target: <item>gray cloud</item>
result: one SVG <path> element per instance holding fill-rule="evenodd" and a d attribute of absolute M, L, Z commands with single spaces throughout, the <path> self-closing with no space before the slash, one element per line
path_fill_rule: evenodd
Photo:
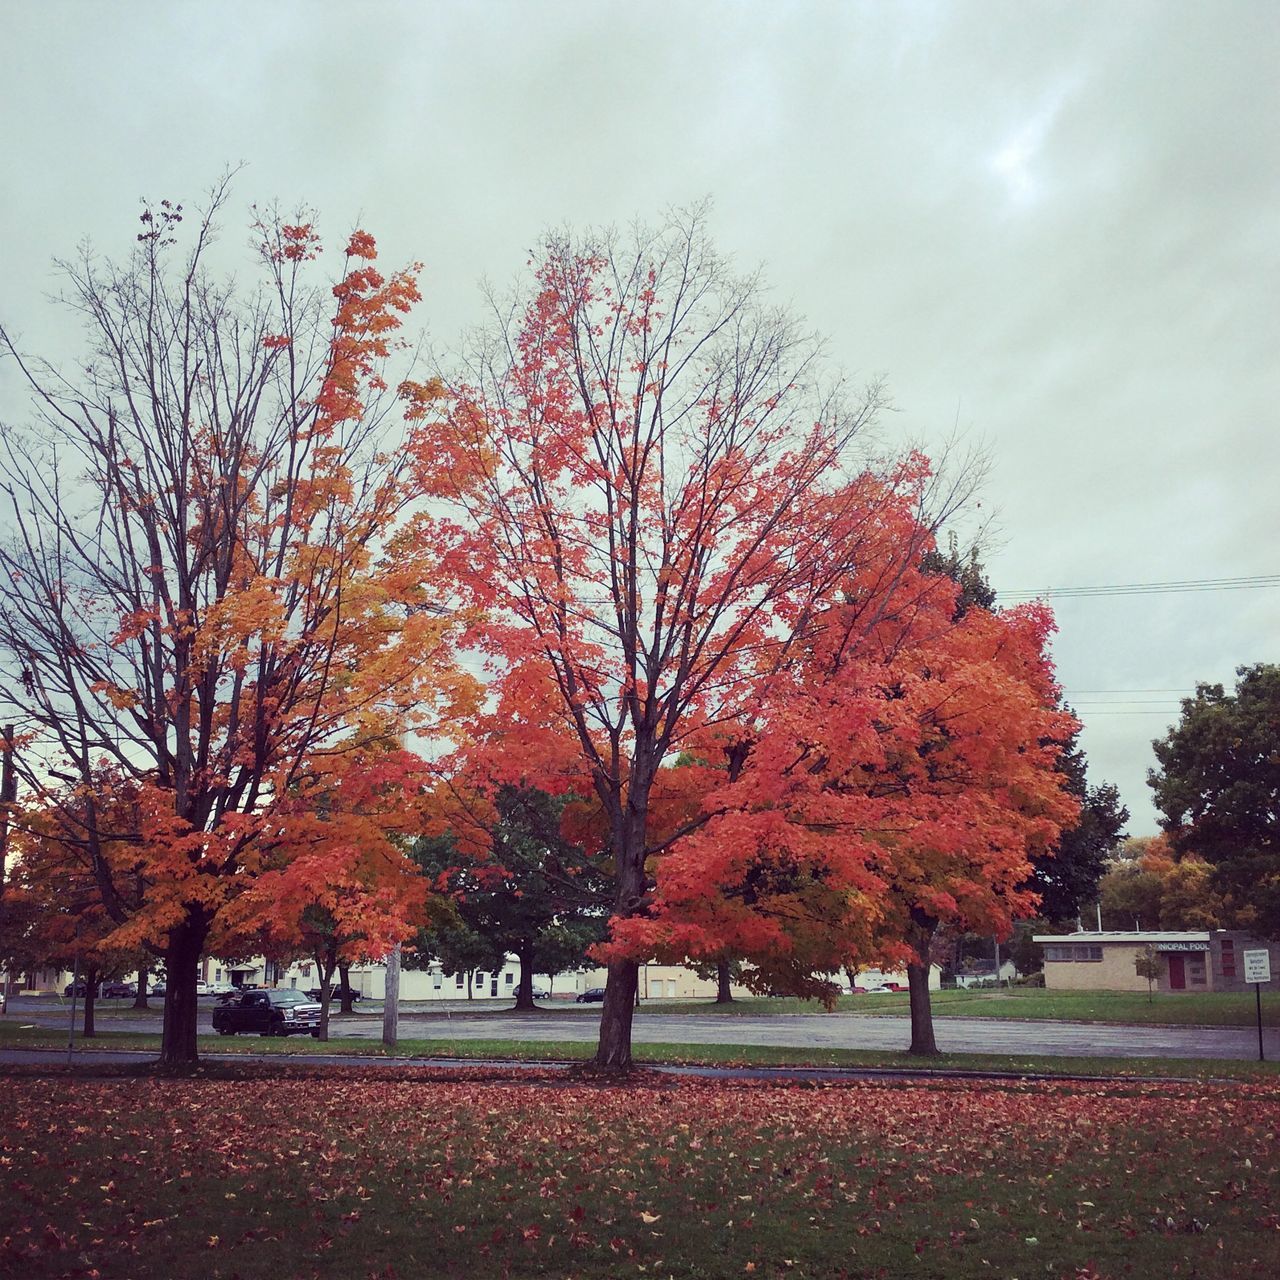
<path fill-rule="evenodd" d="M 776 290 L 829 336 L 832 358 L 854 374 L 887 372 L 900 410 L 891 430 L 936 443 L 959 421 L 988 442 L 996 462 L 985 505 L 1002 513 L 991 569 L 998 588 L 1171 580 L 1275 572 L 1280 253 L 1277 248 L 1280 9 L 1259 3 L 1057 4 L 336 4 L 9 7 L 0 55 L 0 99 L 9 128 L 0 223 L 8 266 L 0 311 L 35 347 L 73 350 L 65 318 L 43 307 L 51 259 L 88 233 L 105 249 L 126 247 L 141 194 L 193 200 L 229 162 L 247 161 L 239 199 L 314 203 L 333 238 L 359 219 L 377 235 L 388 261 L 426 260 L 424 322 L 443 343 L 479 314 L 477 278 L 515 274 L 546 225 L 622 222 L 711 194 L 717 237 L 748 266 L 763 261 Z M 1059 607 L 1058 665 L 1068 690 L 1190 688 L 1196 679 L 1227 679 L 1238 663 L 1276 658 L 1280 591 L 1074 601 Z M 1167 703 L 1108 715 L 1093 694 L 1083 716 L 1094 775 L 1120 783 L 1138 832 L 1154 826 L 1143 782 L 1151 738 L 1176 712 L 1176 695 Z"/>

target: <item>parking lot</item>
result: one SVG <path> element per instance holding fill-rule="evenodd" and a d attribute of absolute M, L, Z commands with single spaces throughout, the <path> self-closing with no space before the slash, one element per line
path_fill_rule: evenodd
<path fill-rule="evenodd" d="M 1258 1050 L 1257 1031 L 1242 1027 L 1171 1027 L 950 1017 L 935 1019 L 935 1035 L 942 1052 L 1078 1056 L 1254 1059 Z M 840 1012 L 757 1017 L 691 1013 L 670 1014 L 642 1008 L 634 1022 L 634 1042 L 896 1050 L 907 1047 L 911 1030 L 907 1017 Z M 534 1014 L 468 1006 L 466 1002 L 451 1002 L 446 1007 L 402 1004 L 399 1033 L 402 1038 L 456 1040 L 592 1041 L 596 1038 L 600 1005 L 547 1004 Z M 54 997 L 19 997 L 11 1002 L 9 1019 L 49 1028 L 66 1027 L 71 1003 Z M 158 999 L 148 1012 L 134 1012 L 124 1000 L 98 1003 L 99 1030 L 158 1032 L 160 1023 Z M 350 1016 L 331 1014 L 331 1037 L 378 1040 L 383 1032 L 379 1005 Z M 1264 1049 L 1269 1060 L 1280 1060 L 1280 1028 L 1264 1028 Z M 201 999 L 200 1031 L 211 1034 L 213 999 Z"/>

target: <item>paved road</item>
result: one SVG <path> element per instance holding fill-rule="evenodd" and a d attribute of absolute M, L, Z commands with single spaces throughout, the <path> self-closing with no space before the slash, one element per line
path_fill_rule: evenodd
<path fill-rule="evenodd" d="M 943 1052 L 1076 1056 L 1256 1059 L 1257 1031 L 1247 1028 L 1155 1027 L 946 1017 L 935 1019 L 935 1035 Z M 909 1044 L 909 1022 L 905 1017 L 860 1015 L 855 1013 L 803 1014 L 766 1017 L 643 1013 L 634 1020 L 634 1042 L 898 1050 Z M 498 1012 L 402 1013 L 400 1028 L 402 1038 L 452 1040 L 592 1041 L 596 1038 L 599 1012 L 594 1008 L 570 1009 L 551 1008 L 535 1015 Z M 66 1026 L 67 1012 L 52 1002 L 30 1002 L 27 1009 L 17 1004 L 10 1017 L 47 1027 Z M 333 1019 L 334 1037 L 379 1039 L 382 1019 L 367 1015 Z M 158 1031 L 158 1018 L 126 1015 L 101 1019 L 100 1030 Z M 1280 1029 L 1263 1029 L 1267 1059 L 1280 1061 Z M 202 1030 L 211 1031 L 210 1010 L 202 1011 Z"/>
<path fill-rule="evenodd" d="M 1216 1058 L 1254 1058 L 1257 1054 L 1257 1031 L 1238 1028 L 1139 1027 L 1036 1021 L 947 1018 L 935 1019 L 935 1036 L 942 1052 L 1080 1056 Z M 636 1043 L 686 1043 L 887 1050 L 905 1050 L 911 1038 L 908 1018 L 851 1014 L 789 1015 L 770 1017 L 644 1014 L 635 1020 L 633 1038 Z M 463 1039 L 594 1040 L 597 1019 L 548 1013 L 538 1016 L 451 1017 L 444 1022 L 408 1015 L 401 1020 L 401 1034 L 407 1038 L 429 1037 Z M 1263 1030 L 1267 1057 L 1280 1060 L 1280 1030 Z M 380 1028 L 368 1028 L 369 1034 L 380 1035 Z"/>

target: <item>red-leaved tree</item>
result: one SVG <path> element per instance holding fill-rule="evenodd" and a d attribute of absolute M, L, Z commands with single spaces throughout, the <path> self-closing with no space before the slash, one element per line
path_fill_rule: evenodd
<path fill-rule="evenodd" d="M 624 244 L 612 238 L 549 240 L 528 294 L 495 310 L 494 324 L 452 386 L 448 436 L 419 453 L 420 476 L 450 517 L 424 526 L 415 545 L 430 547 L 470 627 L 469 638 L 501 673 L 531 666 L 553 691 L 555 723 L 568 736 L 602 810 L 616 870 L 615 923 L 645 915 L 652 905 L 645 863 L 681 837 L 680 829 L 653 829 L 651 803 L 662 766 L 700 733 L 744 719 L 869 555 L 890 578 L 918 562 L 932 526 L 957 496 L 941 492 L 918 455 L 873 468 L 859 443 L 884 403 L 878 386 L 850 400 L 819 387 L 817 343 L 766 300 L 758 279 L 740 277 L 714 252 L 696 215 Z M 597 1058 L 602 1069 L 628 1067 L 637 970 L 634 956 L 611 960 Z M 905 502 L 916 514 L 886 548 L 882 518 Z M 536 759 L 522 771 L 536 783 Z"/>
<path fill-rule="evenodd" d="M 91 856 L 102 862 L 103 814 L 112 808 L 97 782 L 109 768 L 134 795 L 140 823 L 132 855 L 149 887 L 143 906 L 118 919 L 120 944 L 157 947 L 167 968 L 162 1062 L 180 1066 L 196 1059 L 196 965 L 224 910 L 279 859 L 305 847 L 306 799 L 339 760 L 385 776 L 388 744 L 467 689 L 452 665 L 447 622 L 429 609 L 431 567 L 409 550 L 386 561 L 387 539 L 414 498 L 401 406 L 384 372 L 402 319 L 418 298 L 415 268 L 382 275 L 371 235 L 352 233 L 336 283 L 317 276 L 322 247 L 308 217 L 256 219 L 257 283 L 219 277 L 210 261 L 225 182 L 195 220 L 168 202 L 146 207 L 132 256 L 119 265 L 88 253 L 61 266 L 68 306 L 88 325 L 88 358 L 67 373 L 22 354 L 10 330 L 0 328 L 0 354 L 31 390 L 34 424 L 5 432 L 0 449 L 0 492 L 7 535 L 0 542 L 0 717 L 18 724 L 17 768 L 34 804 L 52 803 L 69 787 Z M 371 838 L 386 828 L 379 810 L 363 818 Z M 430 386 L 415 401 L 419 432 Z"/>
<path fill-rule="evenodd" d="M 698 744 L 698 766 L 707 781 L 700 801 L 706 822 L 657 861 L 653 909 L 616 927 L 612 953 L 713 957 L 726 951 L 753 962 L 756 984 L 830 998 L 835 991 L 823 974 L 876 962 L 906 963 L 911 994 L 913 1052 L 936 1053 L 928 997 L 929 947 L 939 923 L 1007 935 L 1015 916 L 1028 913 L 1036 898 L 1025 886 L 1031 857 L 1051 847 L 1078 812 L 1054 764 L 1075 722 L 1057 709 L 1057 689 L 1045 648 L 1051 619 L 1038 605 L 1002 612 L 956 608 L 957 585 L 946 577 L 910 570 L 891 579 L 866 571 L 846 584 L 845 597 L 809 632 L 798 660 L 776 675 L 757 715 Z"/>

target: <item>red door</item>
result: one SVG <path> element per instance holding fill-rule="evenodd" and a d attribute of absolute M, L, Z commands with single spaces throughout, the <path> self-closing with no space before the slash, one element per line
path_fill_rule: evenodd
<path fill-rule="evenodd" d="M 1172 990 L 1182 990 L 1186 987 L 1184 964 L 1184 957 L 1179 954 L 1169 954 L 1168 963 L 1170 986 Z"/>

